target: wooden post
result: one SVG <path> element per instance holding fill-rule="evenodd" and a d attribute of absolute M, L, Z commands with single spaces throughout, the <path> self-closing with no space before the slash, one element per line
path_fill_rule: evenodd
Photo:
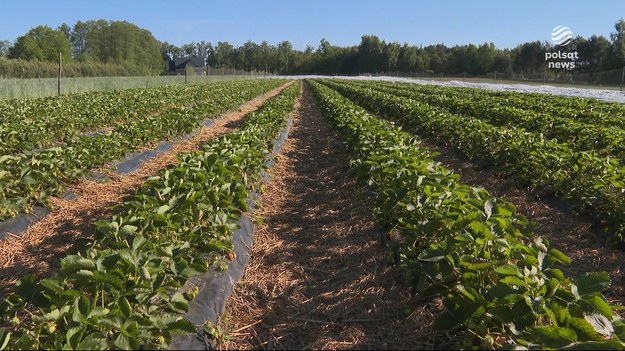
<path fill-rule="evenodd" d="M 185 79 L 184 83 L 187 84 L 188 80 L 188 73 L 187 64 L 185 64 L 184 73 L 185 71 Z"/>
<path fill-rule="evenodd" d="M 209 74 L 210 66 L 208 65 L 206 65 L 206 81 L 209 82 Z"/>
<path fill-rule="evenodd" d="M 62 69 L 62 54 L 63 53 L 59 52 L 59 61 L 58 70 L 57 89 L 57 93 L 60 97 L 61 93 Z"/>
<path fill-rule="evenodd" d="M 621 82 L 620 87 L 620 91 L 623 91 L 623 86 L 625 78 L 625 67 L 623 67 L 622 74 Z"/>

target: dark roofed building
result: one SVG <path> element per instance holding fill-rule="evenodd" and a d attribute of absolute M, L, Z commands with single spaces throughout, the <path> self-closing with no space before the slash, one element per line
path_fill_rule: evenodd
<path fill-rule="evenodd" d="M 193 68 L 196 74 L 205 74 L 205 62 L 203 57 L 187 57 L 185 58 L 179 58 L 172 60 L 168 60 L 167 71 L 167 75 L 185 75 L 185 67 Z"/>

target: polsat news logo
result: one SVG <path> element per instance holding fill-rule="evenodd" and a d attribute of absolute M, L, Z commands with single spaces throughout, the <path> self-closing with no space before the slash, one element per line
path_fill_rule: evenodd
<path fill-rule="evenodd" d="M 573 34 L 570 28 L 562 25 L 554 27 L 551 33 L 551 39 L 558 51 L 545 52 L 545 59 L 548 63 L 548 68 L 557 69 L 573 70 L 575 67 L 575 62 L 578 58 L 578 51 L 564 51 L 559 48 L 565 48 L 572 42 Z"/>

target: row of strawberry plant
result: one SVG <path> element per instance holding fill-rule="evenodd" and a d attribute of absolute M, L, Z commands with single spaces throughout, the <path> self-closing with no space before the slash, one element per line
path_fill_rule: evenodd
<path fill-rule="evenodd" d="M 183 291 L 188 278 L 222 265 L 232 248 L 231 240 L 242 212 L 247 210 L 247 199 L 251 189 L 258 186 L 266 155 L 271 152 L 272 143 L 286 123 L 285 117 L 292 111 L 300 89 L 299 84 L 294 84 L 264 104 L 258 112 L 251 113 L 242 130 L 229 133 L 206 143 L 201 151 L 180 155 L 180 164 L 169 167 L 150 179 L 130 198 L 116 208 L 117 213 L 112 219 L 97 222 L 97 233 L 95 239 L 75 244 L 74 252 L 61 260 L 61 271 L 41 281 L 29 276 L 22 279 L 15 292 L 1 302 L 0 350 L 3 343 L 10 349 L 133 349 L 166 348 L 174 334 L 196 334 L 196 326 L 182 317 L 198 289 Z"/>
<path fill-rule="evenodd" d="M 443 299 L 444 312 L 437 316 L 434 328 L 444 330 L 466 327 L 470 330 L 464 346 L 471 348 L 477 343 L 484 348 L 514 347 L 549 348 L 624 348 L 625 344 L 625 323 L 612 312 L 616 307 L 609 304 L 600 292 L 609 285 L 609 276 L 606 272 L 586 274 L 573 281 L 569 280 L 556 265 L 570 262 L 569 258 L 558 250 L 549 249 L 549 243 L 532 233 L 532 227 L 523 216 L 518 214 L 512 204 L 494 197 L 484 189 L 471 187 L 459 182 L 458 176 L 432 159 L 434 155 L 420 144 L 414 136 L 402 131 L 391 122 L 372 116 L 333 90 L 316 82 L 311 82 L 321 109 L 339 133 L 353 156 L 351 163 L 359 179 L 373 190 L 376 202 L 375 214 L 380 224 L 392 235 L 408 280 L 419 298 L 427 299 L 438 296 Z"/>
<path fill-rule="evenodd" d="M 227 85 L 212 92 L 212 101 L 195 103 L 190 107 L 177 107 L 160 114 L 126 123 L 107 133 L 68 139 L 62 147 L 54 147 L 35 152 L 0 156 L 0 220 L 12 217 L 21 211 L 29 211 L 31 207 L 39 203 L 45 204 L 48 197 L 52 195 L 57 196 L 63 193 L 65 184 L 89 172 L 93 168 L 110 161 L 122 158 L 126 154 L 150 143 L 185 134 L 198 127 L 203 119 L 217 115 L 277 86 L 284 82 L 279 80 L 256 80 L 238 84 Z"/>
<path fill-rule="evenodd" d="M 447 88 L 440 87 L 432 88 L 430 92 L 424 92 L 417 84 L 405 85 L 392 85 L 371 81 L 369 82 L 352 84 L 356 86 L 363 86 L 400 96 L 412 98 L 446 110 L 455 114 L 470 116 L 485 120 L 494 125 L 515 128 L 522 128 L 531 132 L 542 133 L 544 137 L 559 142 L 567 143 L 572 148 L 577 151 L 595 150 L 602 155 L 609 155 L 621 158 L 625 155 L 625 130 L 604 125 L 584 123 L 568 116 L 557 116 L 546 113 L 525 110 L 507 105 L 493 103 L 488 96 L 483 97 L 472 92 L 467 93 L 457 92 L 453 94 L 446 93 Z"/>
<path fill-rule="evenodd" d="M 522 93 L 510 91 L 495 91 L 484 89 L 461 87 L 447 87 L 436 85 L 425 85 L 410 83 L 394 83 L 380 82 L 381 85 L 399 87 L 427 94 L 445 95 L 453 98 L 460 97 L 472 100 L 480 101 L 487 105 L 494 106 L 505 106 L 533 112 L 542 115 L 569 118 L 582 123 L 625 128 L 625 107 L 620 103 L 603 101 L 589 98 L 567 97 L 550 94 L 536 93 Z"/>
<path fill-rule="evenodd" d="M 54 145 L 58 141 L 77 136 L 86 132 L 99 130 L 137 120 L 158 112 L 164 112 L 166 109 L 208 99 L 213 94 L 232 85 L 245 86 L 245 82 L 239 81 L 235 83 L 221 83 L 186 86 L 175 86 L 144 89 L 132 89 L 110 92 L 95 92 L 37 99 L 29 99 L 0 102 L 0 125 L 0 155 L 23 152 L 36 148 L 42 148 Z M 9 109 L 1 104 L 15 108 Z M 13 114 L 1 116 L 9 113 Z"/>
<path fill-rule="evenodd" d="M 373 90 L 325 81 L 325 83 L 331 86 L 371 111 L 389 118 L 395 118 L 409 130 L 428 136 L 439 142 L 451 145 L 458 154 L 478 161 L 483 165 L 497 167 L 523 186 L 530 186 L 548 193 L 553 193 L 566 200 L 575 208 L 581 212 L 589 211 L 613 243 L 622 244 L 625 232 L 625 170 L 617 159 L 602 157 L 593 151 L 583 152 L 575 152 L 565 145 L 548 140 L 538 134 L 516 129 L 497 127 L 479 119 L 456 115 L 413 99 L 400 97 Z"/>

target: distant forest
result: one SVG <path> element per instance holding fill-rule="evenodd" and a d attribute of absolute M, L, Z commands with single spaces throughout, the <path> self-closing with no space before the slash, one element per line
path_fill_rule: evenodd
<path fill-rule="evenodd" d="M 550 42 L 538 41 L 523 43 L 512 49 L 499 49 L 492 43 L 473 44 L 448 47 L 443 44 L 420 46 L 385 41 L 374 35 L 362 35 L 359 45 L 344 47 L 333 45 L 323 38 L 317 47 L 309 45 L 304 51 L 294 49 L 289 40 L 276 44 L 247 42 L 237 47 L 227 42 L 194 42 L 179 46 L 159 41 L 148 31 L 126 21 L 99 20 L 77 21 L 73 26 L 63 24 L 55 29 L 45 26 L 38 26 L 13 41 L 0 40 L 0 77 L 54 77 L 60 51 L 66 76 L 102 76 L 153 75 L 164 74 L 167 60 L 185 57 L 202 57 L 211 68 L 221 68 L 262 71 L 274 74 L 374 74 L 388 72 L 411 74 L 458 74 L 481 75 L 496 72 L 502 76 L 511 75 L 537 74 L 546 71 L 545 52 L 556 50 L 577 51 L 579 55 L 574 71 L 591 75 L 598 72 L 619 69 L 625 66 L 625 19 L 617 21 L 609 38 L 594 35 L 589 38 L 578 36 L 565 48 L 554 47 Z"/>

